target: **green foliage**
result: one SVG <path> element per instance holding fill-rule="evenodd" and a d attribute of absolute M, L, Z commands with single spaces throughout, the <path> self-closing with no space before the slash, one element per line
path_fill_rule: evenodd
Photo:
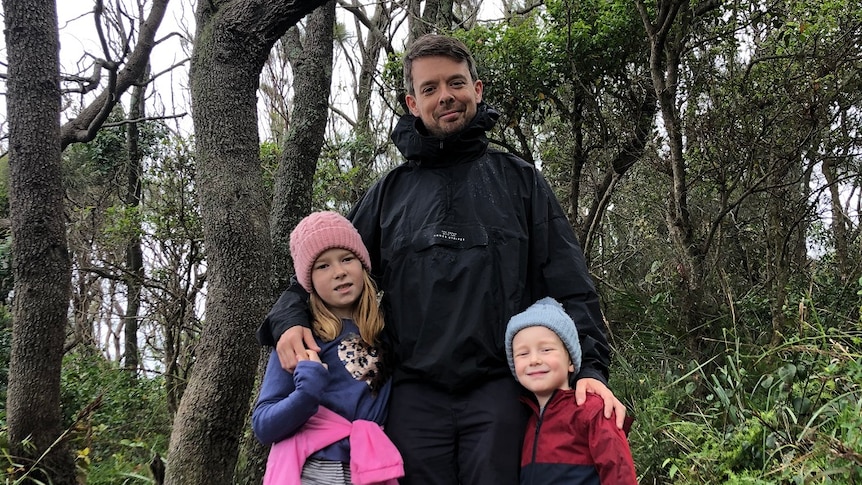
<path fill-rule="evenodd" d="M 399 105 L 397 99 L 402 99 L 406 93 L 404 88 L 403 59 L 403 53 L 393 53 L 388 54 L 381 73 L 381 82 L 384 87 L 384 96 L 388 105 L 393 107 L 395 112 L 399 112 Z"/>
<path fill-rule="evenodd" d="M 9 218 L 9 192 L 10 188 L 9 183 L 9 161 L 8 156 L 3 156 L 0 160 L 0 218 Z"/>
<path fill-rule="evenodd" d="M 470 46 L 479 67 L 479 77 L 486 80 L 485 96 L 491 105 L 499 109 L 508 117 L 514 119 L 528 118 L 540 124 L 551 109 L 548 96 L 560 83 L 562 70 L 555 59 L 548 54 L 555 49 L 545 41 L 540 23 L 536 17 L 529 17 L 520 22 L 482 27 L 478 27 L 466 32 L 456 34 L 463 36 L 466 44 Z"/>
<path fill-rule="evenodd" d="M 12 321 L 11 314 L 5 305 L 0 305 L 0 423 L 5 423 L 5 417 L 7 390 L 11 348 L 12 332 Z"/>
<path fill-rule="evenodd" d="M 61 396 L 65 426 L 71 429 L 71 447 L 76 454 L 79 473 L 86 476 L 88 484 L 138 483 L 150 481 L 147 465 L 156 451 L 164 456 L 170 432 L 170 420 L 162 377 L 137 379 L 114 363 L 105 360 L 100 356 L 77 352 L 65 355 L 61 379 L 62 392 Z M 118 481 L 118 477 L 125 477 L 124 481 Z"/>
<path fill-rule="evenodd" d="M 0 303 L 7 302 L 14 285 L 14 280 L 12 270 L 12 257 L 11 252 L 12 238 L 10 233 L 4 237 L 0 237 Z"/>
<path fill-rule="evenodd" d="M 202 228 L 197 198 L 195 162 L 193 140 L 170 135 L 159 141 L 160 158 L 143 174 L 144 205 L 141 216 L 145 230 L 150 236 L 165 246 L 184 245 L 190 240 L 198 241 L 202 240 Z"/>
<path fill-rule="evenodd" d="M 558 62 L 582 79 L 599 79 L 603 76 L 617 72 L 639 52 L 642 52 L 644 36 L 640 19 L 633 2 L 597 0 L 574 2 L 562 0 L 552 0 L 547 2 L 548 41 L 561 56 Z"/>
<path fill-rule="evenodd" d="M 361 133 L 351 133 L 349 137 L 338 137 L 325 144 L 318 160 L 313 182 L 312 207 L 316 210 L 326 209 L 347 213 L 374 181 L 378 172 L 373 173 L 364 165 L 375 158 L 375 142 L 370 135 Z"/>
<path fill-rule="evenodd" d="M 642 483 L 706 484 L 779 483 L 855 483 L 862 479 L 862 323 L 849 333 L 818 323 L 800 322 L 800 332 L 780 345 L 766 348 L 743 345 L 728 331 L 724 338 L 728 345 L 724 354 L 700 363 L 674 364 L 672 360 L 645 361 L 639 362 L 617 358 L 624 388 L 638 419 L 629 438 Z M 632 348 L 623 353 L 631 354 L 636 349 Z M 810 314 L 816 318 L 817 312 L 811 309 Z"/>
<path fill-rule="evenodd" d="M 264 141 L 260 147 L 260 157 L 263 174 L 265 189 L 271 199 L 274 188 L 274 183 L 276 171 L 281 161 L 282 155 L 281 147 L 277 143 L 270 141 Z"/>

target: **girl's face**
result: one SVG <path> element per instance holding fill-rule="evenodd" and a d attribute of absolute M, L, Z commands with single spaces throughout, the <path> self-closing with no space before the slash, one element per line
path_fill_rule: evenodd
<path fill-rule="evenodd" d="M 339 318 L 352 318 L 356 303 L 364 288 L 363 268 L 360 260 L 349 250 L 338 248 L 332 248 L 321 253 L 313 264 L 311 276 L 314 290 L 332 312 Z"/>

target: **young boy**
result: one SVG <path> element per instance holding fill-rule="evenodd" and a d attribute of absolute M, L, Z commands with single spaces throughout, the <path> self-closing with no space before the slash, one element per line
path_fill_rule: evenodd
<path fill-rule="evenodd" d="M 581 363 L 581 349 L 575 324 L 557 301 L 549 297 L 538 301 L 524 311 L 512 317 L 507 326 L 505 340 L 508 363 L 518 382 L 535 396 L 535 400 L 522 398 L 532 411 L 525 435 L 521 457 L 520 484 L 611 484 L 615 485 L 638 484 L 629 446 L 624 432 L 615 426 L 615 420 L 603 418 L 603 400 L 594 394 L 588 394 L 586 402 L 580 406 L 576 405 L 574 392 L 569 383 L 570 376 L 578 373 Z"/>

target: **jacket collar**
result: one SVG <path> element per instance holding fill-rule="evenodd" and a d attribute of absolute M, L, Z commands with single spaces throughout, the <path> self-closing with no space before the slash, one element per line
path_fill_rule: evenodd
<path fill-rule="evenodd" d="M 408 161 L 422 167 L 436 167 L 449 166 L 471 161 L 478 158 L 486 152 L 488 143 L 486 132 L 494 126 L 501 114 L 483 102 L 477 105 L 477 114 L 464 130 L 442 139 L 429 134 L 421 120 L 411 114 L 407 114 L 401 117 L 392 133 L 391 138 L 401 153 Z"/>
<path fill-rule="evenodd" d="M 560 390 L 562 389 L 555 389 L 545 406 L 545 410 L 558 404 L 558 403 L 567 399 L 574 401 L 574 389 Z M 530 393 L 527 395 L 522 395 L 518 398 L 529 407 L 536 415 L 540 415 L 540 410 L 538 402 L 534 394 Z"/>

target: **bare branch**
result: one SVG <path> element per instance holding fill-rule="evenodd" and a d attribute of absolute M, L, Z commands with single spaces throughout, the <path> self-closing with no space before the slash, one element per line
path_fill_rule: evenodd
<path fill-rule="evenodd" d="M 180 61 L 159 72 L 154 74 L 147 79 L 146 83 L 149 83 L 153 81 L 157 78 L 172 71 L 176 68 L 184 64 L 189 61 L 188 56 Z"/>
<path fill-rule="evenodd" d="M 98 88 L 101 78 L 102 63 L 96 62 L 93 68 L 92 76 L 86 77 L 75 75 L 68 75 L 63 77 L 63 82 L 69 82 L 76 83 L 80 86 L 77 89 L 73 88 L 61 89 L 62 94 L 75 93 L 85 94 Z"/>
<path fill-rule="evenodd" d="M 109 81 L 109 85 L 91 104 L 84 108 L 78 116 L 63 125 L 61 131 L 61 148 L 64 149 L 72 143 L 92 141 L 98 128 L 119 100 L 121 95 L 130 87 L 140 81 L 141 76 L 145 73 L 155 41 L 156 32 L 165 14 L 169 0 L 154 0 L 149 15 L 141 24 L 138 41 L 122 69 L 113 74 L 113 81 Z M 100 34 L 100 39 L 103 43 L 103 49 L 108 49 L 105 40 Z"/>
<path fill-rule="evenodd" d="M 330 110 L 342 117 L 349 126 L 350 126 L 354 129 L 356 125 L 356 121 L 351 118 L 348 114 L 334 106 L 335 105 L 330 105 Z"/>
<path fill-rule="evenodd" d="M 104 128 L 116 127 L 143 122 L 150 121 L 154 121 L 171 119 L 175 119 L 184 117 L 188 114 L 185 112 L 171 115 L 155 116 L 149 117 L 145 117 L 133 119 L 125 119 L 117 122 L 105 123 L 101 126 Z"/>
<path fill-rule="evenodd" d="M 354 3 L 353 5 L 349 4 L 344 0 L 339 0 L 338 3 L 341 7 L 354 15 L 359 22 L 369 30 L 371 34 L 377 37 L 380 43 L 388 54 L 393 54 L 394 50 L 389 39 L 385 34 L 381 32 L 377 25 L 369 19 L 362 9 Z"/>

